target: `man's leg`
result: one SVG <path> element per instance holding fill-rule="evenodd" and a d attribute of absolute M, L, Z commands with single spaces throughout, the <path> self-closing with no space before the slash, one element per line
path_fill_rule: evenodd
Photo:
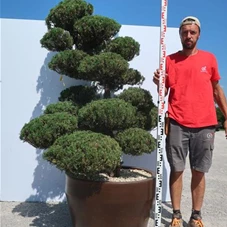
<path fill-rule="evenodd" d="M 188 225 L 192 227 L 197 226 L 203 226 L 201 214 L 201 208 L 202 208 L 205 191 L 205 175 L 209 170 L 211 166 L 212 162 L 212 158 L 214 146 L 214 137 L 215 127 L 208 127 L 201 129 L 196 129 L 192 130 L 191 134 L 190 147 L 190 163 L 192 171 L 191 189 L 192 199 L 192 212 L 191 217 Z"/>
<path fill-rule="evenodd" d="M 170 173 L 170 191 L 171 199 L 173 210 L 172 220 L 170 226 L 171 227 L 181 227 L 182 225 L 182 217 L 180 209 L 181 205 L 181 200 L 183 180 L 183 172 L 185 168 L 186 157 L 187 157 L 189 141 L 188 130 L 184 127 L 180 125 L 176 122 L 172 120 L 170 120 L 169 134 L 168 135 L 166 139 L 166 146 L 167 158 L 170 165 L 171 172 Z"/>
<path fill-rule="evenodd" d="M 195 210 L 200 211 L 202 207 L 205 191 L 205 174 L 203 172 L 195 171 L 197 170 L 192 170 L 191 190 L 192 196 L 192 209 Z"/>
<path fill-rule="evenodd" d="M 181 204 L 182 189 L 183 181 L 183 171 L 175 171 L 171 170 L 170 175 L 170 180 L 169 184 L 171 200 L 172 204 L 173 212 L 172 216 L 172 220 L 170 224 L 170 227 L 182 227 L 182 223 Z"/>
<path fill-rule="evenodd" d="M 173 210 L 180 210 L 181 200 L 182 193 L 183 177 L 183 171 L 178 172 L 172 171 L 171 170 L 170 177 L 170 192 L 172 204 Z"/>

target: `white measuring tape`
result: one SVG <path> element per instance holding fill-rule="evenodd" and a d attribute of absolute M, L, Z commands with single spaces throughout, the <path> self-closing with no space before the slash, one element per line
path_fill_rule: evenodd
<path fill-rule="evenodd" d="M 164 120 L 165 110 L 164 111 L 165 105 L 165 83 L 166 61 L 166 41 L 167 19 L 167 8 L 168 4 L 167 0 L 161 0 L 161 15 L 160 38 L 159 63 L 160 75 L 159 85 L 158 102 L 158 113 L 157 136 L 157 152 L 156 175 L 156 181 L 155 204 L 155 227 L 161 227 L 162 207 L 162 197 L 163 177 L 163 160 L 164 142 L 165 132 L 164 128 L 165 124 Z"/>

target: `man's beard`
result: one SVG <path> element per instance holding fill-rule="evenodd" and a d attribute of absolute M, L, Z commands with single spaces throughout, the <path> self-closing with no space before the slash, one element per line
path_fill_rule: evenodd
<path fill-rule="evenodd" d="M 186 44 L 187 41 L 184 42 L 186 43 L 182 43 L 183 48 L 186 49 L 190 50 L 194 48 L 196 46 L 196 42 L 194 43 Z"/>

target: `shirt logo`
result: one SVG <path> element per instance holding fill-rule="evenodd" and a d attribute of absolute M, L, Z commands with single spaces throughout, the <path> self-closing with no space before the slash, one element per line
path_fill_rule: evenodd
<path fill-rule="evenodd" d="M 201 67 L 201 72 L 206 73 L 207 73 L 207 71 L 206 66 L 202 66 L 204 67 Z"/>

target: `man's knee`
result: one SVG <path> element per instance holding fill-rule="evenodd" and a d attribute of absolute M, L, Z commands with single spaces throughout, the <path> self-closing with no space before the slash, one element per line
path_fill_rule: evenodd
<path fill-rule="evenodd" d="M 176 182 L 180 177 L 181 179 L 183 175 L 183 171 L 172 171 L 171 169 L 170 174 L 170 178 L 173 184 L 175 180 Z"/>
<path fill-rule="evenodd" d="M 205 174 L 205 172 L 203 171 L 201 171 L 194 169 L 191 170 L 192 174 L 192 177 L 197 178 L 203 178 Z"/>

